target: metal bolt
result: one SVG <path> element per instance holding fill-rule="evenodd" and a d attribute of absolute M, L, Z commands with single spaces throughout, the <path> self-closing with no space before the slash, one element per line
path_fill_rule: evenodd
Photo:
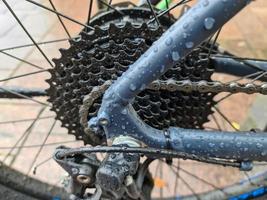
<path fill-rule="evenodd" d="M 240 170 L 243 171 L 249 171 L 253 169 L 253 163 L 250 161 L 245 161 L 241 162 Z"/>
<path fill-rule="evenodd" d="M 77 177 L 77 181 L 83 184 L 87 184 L 90 183 L 91 179 L 89 176 L 83 175 L 78 175 Z"/>
<path fill-rule="evenodd" d="M 131 185 L 134 181 L 132 176 L 128 175 L 127 177 L 126 175 L 125 182 L 126 187 L 127 186 Z"/>
<path fill-rule="evenodd" d="M 74 175 L 79 173 L 79 170 L 77 168 L 73 168 L 71 169 L 72 173 L 73 175 L 74 173 Z"/>
<path fill-rule="evenodd" d="M 103 126 L 107 126 L 109 122 L 108 121 L 107 119 L 103 118 L 99 120 L 99 123 Z"/>

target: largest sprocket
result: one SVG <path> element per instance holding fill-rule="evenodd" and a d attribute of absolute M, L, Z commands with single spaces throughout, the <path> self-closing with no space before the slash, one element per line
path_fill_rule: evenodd
<path fill-rule="evenodd" d="M 47 91 L 49 95 L 49 100 L 53 105 L 52 110 L 56 112 L 56 118 L 62 122 L 62 126 L 67 128 L 70 133 L 90 144 L 95 145 L 99 143 L 91 140 L 84 132 L 83 128 L 80 123 L 79 113 L 79 109 L 82 104 L 84 96 L 90 93 L 94 86 L 102 85 L 107 80 L 115 79 L 119 76 L 149 48 L 173 22 L 173 19 L 168 17 L 160 17 L 161 26 L 158 26 L 156 22 L 146 24 L 152 16 L 150 10 L 144 7 L 124 8 L 117 8 L 121 12 L 113 11 L 106 11 L 99 14 L 91 21 L 90 25 L 96 27 L 93 31 L 85 29 L 81 32 L 78 39 L 70 41 L 70 49 L 59 49 L 62 56 L 58 59 L 54 59 L 55 67 L 50 70 L 51 78 L 47 81 L 51 87 Z M 201 128 L 204 123 L 208 121 L 208 115 L 212 113 L 211 108 L 214 103 L 213 98 L 213 94 L 196 92 L 190 93 L 163 91 L 164 90 L 154 91 L 146 89 L 136 97 L 133 106 L 141 118 L 148 124 L 156 128 L 161 129 L 171 126 L 177 126 L 187 128 Z M 204 56 L 200 56 L 201 48 L 195 50 L 178 64 L 174 66 L 161 77 L 163 81 L 171 78 L 177 80 L 184 80 L 188 79 L 194 81 L 205 80 L 209 81 L 214 70 L 208 64 L 208 59 Z M 89 110 L 89 114 L 88 119 L 96 115 L 102 99 L 98 99 Z"/>

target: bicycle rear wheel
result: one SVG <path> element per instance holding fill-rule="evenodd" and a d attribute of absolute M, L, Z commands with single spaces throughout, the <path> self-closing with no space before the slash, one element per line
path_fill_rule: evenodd
<path fill-rule="evenodd" d="M 59 133 L 50 141 L 50 145 L 73 142 L 73 138 L 69 136 L 70 140 L 62 140 L 67 132 L 88 143 L 93 142 L 99 144 L 106 139 L 97 137 L 92 140 L 83 134 L 82 126 L 79 122 L 78 108 L 74 106 L 65 110 L 60 110 L 62 102 L 73 105 L 80 105 L 84 96 L 92 89 L 85 88 L 83 84 L 87 84 L 88 76 L 80 80 L 80 70 L 75 68 L 72 72 L 67 66 L 65 71 L 58 67 L 58 71 L 53 71 L 49 65 L 54 65 L 48 58 L 55 58 L 54 50 L 59 48 L 60 44 L 47 49 L 41 44 L 35 46 L 36 50 L 29 54 L 36 54 L 41 46 L 41 54 L 34 58 L 44 56 L 44 60 L 49 60 L 48 65 L 43 67 L 30 56 L 19 61 L 31 65 L 33 69 L 22 67 L 12 69 L 9 78 L 3 78 L 1 87 L 3 96 L 20 98 L 29 100 L 13 100 L 3 101 L 3 107 L 6 111 L 2 118 L 10 118 L 13 123 L 26 123 L 26 125 L 16 125 L 15 128 L 5 122 L 1 123 L 5 132 L 18 131 L 23 132 L 20 137 L 10 134 L 12 138 L 17 138 L 11 154 L 7 150 L 5 162 L 23 170 L 28 176 L 36 162 L 36 156 L 31 156 L 32 152 L 24 149 L 33 148 L 31 141 L 36 141 L 38 150 L 34 150 L 37 156 L 43 155 L 40 162 L 48 156 L 42 150 L 51 136 L 51 132 Z M 95 66 L 91 67 L 89 71 L 91 75 L 89 80 L 92 86 L 96 86 L 106 80 L 116 78 L 148 48 L 175 20 L 165 11 L 159 11 L 149 6 L 136 8 L 126 4 L 126 8 L 120 5 L 110 4 L 94 18 L 85 19 L 89 10 L 78 16 L 83 15 L 82 21 L 89 21 L 89 24 L 80 24 L 80 20 L 70 18 L 73 23 L 83 27 L 82 36 L 71 40 L 71 50 L 78 49 L 80 54 L 84 47 L 76 46 L 82 44 L 83 37 L 95 37 L 94 49 L 88 43 L 86 47 L 90 56 L 89 60 L 95 62 Z M 216 96 L 195 94 L 190 95 L 153 91 L 148 91 L 139 96 L 135 103 L 135 108 L 140 110 L 139 114 L 149 125 L 159 128 L 164 128 L 170 125 L 177 125 L 188 128 L 222 129 L 226 130 L 239 129 L 238 125 L 244 120 L 248 109 L 242 110 L 239 105 L 240 102 L 249 107 L 245 101 L 241 101 L 244 97 L 251 102 L 257 97 L 250 95 L 242 95 L 238 97 L 232 97 L 222 94 Z M 258 164 L 254 172 L 249 174 L 241 172 L 237 176 L 238 169 L 225 169 L 225 174 L 220 175 L 224 168 L 203 164 L 201 168 L 196 162 L 174 160 L 172 165 L 159 160 L 151 164 L 150 168 L 154 181 L 154 189 L 152 196 L 164 199 L 164 197 L 192 199 L 224 199 L 255 190 L 266 186 L 264 173 L 260 175 L 260 179 L 250 178 L 259 171 L 263 171 L 266 165 Z M 192 67 L 202 59 L 211 56 L 229 56 L 236 60 L 241 60 L 231 55 L 222 53 L 215 42 L 216 38 L 206 45 L 196 50 L 181 66 L 177 66 L 163 77 L 163 79 L 173 78 L 198 80 L 221 79 L 228 81 L 238 79 L 234 77 L 215 73 L 209 74 L 205 64 L 198 73 L 193 74 Z M 67 38 L 51 41 L 50 44 L 69 39 L 68 35 L 75 35 L 82 29 L 67 23 L 59 10 L 55 15 L 58 27 L 54 29 L 55 32 L 62 28 L 60 35 L 66 34 Z M 46 104 L 47 97 L 41 97 L 47 94 L 42 90 L 33 89 L 33 80 L 37 86 L 47 89 L 48 85 L 38 82 L 38 80 L 50 80 L 50 89 L 54 83 L 60 84 L 62 80 L 66 79 L 65 89 L 70 86 L 77 90 L 64 90 L 65 94 L 57 98 L 57 87 L 51 89 L 49 97 L 50 104 Z M 80 62 L 79 54 L 74 56 L 66 50 L 61 50 L 62 56 L 56 64 L 61 65 L 62 63 L 67 65 L 69 61 Z M 206 105 L 201 110 L 209 111 L 200 119 L 196 119 L 199 114 L 194 114 L 191 108 L 200 107 L 199 102 Z M 101 102 L 101 98 L 95 102 L 88 114 L 90 118 L 95 115 Z M 111 41 L 112 37 L 107 35 L 106 30 L 119 34 L 124 41 Z M 10 113 L 10 108 L 14 114 L 18 108 L 27 118 L 14 118 Z M 254 82 L 259 79 L 266 76 L 259 70 L 252 75 Z M 235 184 L 224 190 L 225 186 L 243 178 L 247 179 L 244 184 Z M 5 87 L 21 85 L 31 90 L 26 91 Z M 67 130 L 59 128 L 52 119 L 57 118 Z M 61 9 L 56 3 L 47 13 L 55 14 L 54 8 Z M 110 60 L 103 60 L 103 54 L 116 61 L 110 65 Z M 77 63 L 84 66 L 83 70 L 87 72 L 89 63 Z M 175 8 L 179 8 L 178 3 L 174 2 L 170 7 L 170 11 Z M 76 80 L 86 82 L 76 86 L 71 83 Z M 28 2 L 28 5 L 34 7 L 33 15 L 38 6 Z M 147 23 L 151 25 L 142 30 L 141 24 Z M 16 161 L 16 154 L 21 153 L 20 162 Z M 16 57 L 24 57 L 23 52 L 17 52 Z M 225 117 L 221 109 L 225 110 L 231 118 Z M 71 97 L 72 93 L 80 98 L 76 101 Z M 48 34 L 39 42 L 46 40 L 52 36 Z M 223 103 L 219 108 L 214 106 L 215 102 Z M 135 13 L 143 12 L 142 16 L 134 17 Z M 56 114 L 51 112 L 45 107 L 52 107 Z M 14 47 L 1 50 L 1 52 L 8 52 Z M 232 112 L 232 107 L 240 109 L 236 113 Z M 158 26 L 158 21 L 163 27 L 160 32 Z M 25 160 L 31 160 L 33 164 L 24 163 Z M 52 78 L 56 79 L 55 83 L 49 76 L 52 70 Z M 103 66 L 102 73 L 96 66 Z M 36 79 L 26 80 L 31 75 Z M 36 136 L 31 135 L 32 130 L 36 132 Z M 205 179 L 212 171 L 212 177 Z M 24 23 L 30 22 L 31 15 Z M 245 77 L 240 81 L 250 81 Z M 41 179 L 45 179 L 42 174 L 38 174 Z M 55 169 L 60 170 L 54 166 L 47 170 Z M 189 103 L 185 105 L 186 99 L 190 99 Z M 82 5 L 75 11 L 80 12 Z M 95 30 L 91 32 L 91 26 L 94 26 Z M 114 47 L 113 51 L 105 47 Z M 20 10 L 12 8 L 15 13 Z M 53 181 L 52 184 L 58 184 L 58 181 Z M 165 16 L 158 18 L 154 17 L 159 15 Z M 36 122 L 45 120 L 43 124 Z M 89 2 L 88 8 L 93 8 Z M 156 102 L 161 102 L 160 108 Z M 49 176 L 45 181 L 51 181 Z M 77 147 L 79 142 L 72 145 Z M 191 109 L 184 109 L 187 105 Z M 48 68 L 50 73 L 45 73 Z M 41 17 L 47 14 L 41 13 Z M 33 71 L 35 67 L 39 71 Z M 33 106 L 36 102 L 39 106 Z M 48 133 L 42 131 L 48 129 Z M 225 183 L 219 183 L 222 179 Z M 75 80 L 70 79 L 73 75 Z M 99 30 L 96 25 L 101 26 Z M 259 128 L 252 126 L 248 128 Z M 122 12 L 128 10 L 126 14 Z M 127 22 L 127 18 L 132 20 Z M 53 28 L 53 23 L 49 24 Z M 145 31 L 149 31 L 148 35 Z M 88 36 L 85 32 L 89 32 Z M 71 120 L 75 117 L 75 121 Z"/>

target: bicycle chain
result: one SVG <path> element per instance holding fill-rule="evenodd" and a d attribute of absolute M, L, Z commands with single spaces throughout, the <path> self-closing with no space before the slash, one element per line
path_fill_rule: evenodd
<path fill-rule="evenodd" d="M 189 92 L 196 91 L 202 93 L 218 93 L 222 92 L 237 93 L 244 93 L 248 94 L 259 93 L 265 95 L 267 95 L 267 83 L 261 84 L 261 85 L 250 83 L 245 84 L 241 84 L 236 82 L 230 82 L 226 84 L 217 81 L 209 82 L 204 80 L 196 82 L 193 82 L 189 80 L 179 81 L 178 81 L 170 79 L 166 81 L 159 80 L 155 81 L 153 81 L 148 87 L 148 89 L 158 90 L 159 89 L 171 91 L 176 91 Z"/>

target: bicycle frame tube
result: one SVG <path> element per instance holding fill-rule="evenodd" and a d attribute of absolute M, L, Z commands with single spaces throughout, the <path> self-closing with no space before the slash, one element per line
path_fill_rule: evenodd
<path fill-rule="evenodd" d="M 156 79 L 183 57 L 187 55 L 190 51 L 217 31 L 225 23 L 230 19 L 250 2 L 246 0 L 201 0 L 186 13 L 172 26 L 163 35 L 153 46 L 133 64 L 129 68 L 122 76 L 115 81 L 105 93 L 97 117 L 93 118 L 89 121 L 89 126 L 95 130 L 103 128 L 108 139 L 114 138 L 123 135 L 135 138 L 149 146 L 157 148 L 167 148 L 198 155 L 205 157 L 213 157 L 227 159 L 233 159 L 241 161 L 252 160 L 267 161 L 267 135 L 248 132 L 244 133 L 218 132 L 210 132 L 199 130 L 189 130 L 171 127 L 167 130 L 158 130 L 147 125 L 139 118 L 130 103 L 131 103 L 136 95 L 143 90 L 151 82 Z"/>
<path fill-rule="evenodd" d="M 220 57 L 213 56 L 215 57 L 211 57 L 211 63 L 213 67 L 214 67 L 216 72 L 221 73 L 223 73 L 237 76 L 242 77 L 250 75 L 256 73 L 260 71 L 267 71 L 267 62 L 263 61 L 245 60 L 239 61 L 241 60 L 230 58 L 226 58 Z M 267 81 L 267 78 L 264 76 L 257 79 L 263 81 Z M 249 78 L 253 78 L 256 76 L 252 76 Z"/>

